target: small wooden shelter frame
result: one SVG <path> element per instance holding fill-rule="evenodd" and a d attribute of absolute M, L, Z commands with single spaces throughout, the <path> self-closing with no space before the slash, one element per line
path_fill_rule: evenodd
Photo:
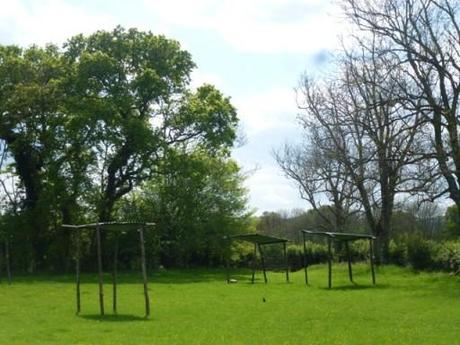
<path fill-rule="evenodd" d="M 0 283 L 2 279 L 1 275 L 2 275 L 3 264 L 4 264 L 6 271 L 6 275 L 9 286 L 12 282 L 11 266 L 10 251 L 10 241 L 7 235 L 4 235 L 3 238 L 0 235 L 0 240 L 3 240 L 0 242 L 0 246 L 3 246 L 2 250 L 0 250 Z"/>
<path fill-rule="evenodd" d="M 332 288 L 332 241 L 345 243 L 346 254 L 347 255 L 349 279 L 353 283 L 352 267 L 351 256 L 349 246 L 349 242 L 363 239 L 369 241 L 369 247 L 370 263 L 372 279 L 372 283 L 376 285 L 374 263 L 373 242 L 376 237 L 372 235 L 368 234 L 325 232 L 306 230 L 301 230 L 303 241 L 304 263 L 305 279 L 305 283 L 308 284 L 308 274 L 307 270 L 308 264 L 306 254 L 307 247 L 306 246 L 306 236 L 318 236 L 327 238 L 328 252 L 328 288 Z"/>
<path fill-rule="evenodd" d="M 100 313 L 101 317 L 105 315 L 104 306 L 103 274 L 102 259 L 101 231 L 106 230 L 119 232 L 124 231 L 137 230 L 139 234 L 141 265 L 143 279 L 145 306 L 145 316 L 150 317 L 150 301 L 148 291 L 148 285 L 145 248 L 144 233 L 146 227 L 154 226 L 154 223 L 138 222 L 102 222 L 98 223 L 75 225 L 65 224 L 61 227 L 72 229 L 77 231 L 76 238 L 76 300 L 77 314 L 81 313 L 80 278 L 80 254 L 81 229 L 92 229 L 96 231 L 97 262 L 98 266 L 99 299 Z M 112 274 L 113 296 L 113 313 L 117 315 L 117 274 L 118 252 L 118 235 L 115 244 L 113 259 L 113 270 Z"/>
<path fill-rule="evenodd" d="M 252 276 L 251 281 L 253 285 L 255 281 L 255 275 L 257 263 L 257 251 L 259 252 L 263 271 L 264 281 L 266 283 L 268 282 L 266 270 L 264 253 L 263 249 L 263 245 L 277 244 L 278 243 L 283 245 L 284 258 L 285 262 L 285 266 L 286 282 L 289 282 L 289 267 L 287 257 L 287 245 L 288 240 L 274 237 L 266 235 L 254 234 L 239 234 L 241 235 L 236 235 L 225 237 L 228 241 L 236 240 L 249 242 L 254 245 L 254 258 L 252 264 Z M 227 258 L 227 283 L 231 282 L 230 281 L 229 264 L 229 258 Z"/>

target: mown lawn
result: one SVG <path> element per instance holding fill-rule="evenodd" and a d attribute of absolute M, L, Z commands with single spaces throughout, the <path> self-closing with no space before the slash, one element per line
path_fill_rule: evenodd
<path fill-rule="evenodd" d="M 355 269 L 355 286 L 347 282 L 346 265 L 334 266 L 334 289 L 326 289 L 326 266 L 315 266 L 310 271 L 311 286 L 305 286 L 303 272 L 292 273 L 290 285 L 283 282 L 283 273 L 269 273 L 269 283 L 264 285 L 258 273 L 258 284 L 249 284 L 249 272 L 237 272 L 238 283 L 226 285 L 224 271 L 210 270 L 169 271 L 151 274 L 152 319 L 144 320 L 142 286 L 137 283 L 138 275 L 122 275 L 119 290 L 119 315 L 100 318 L 98 314 L 97 288 L 95 277 L 85 276 L 82 288 L 82 312 L 80 316 L 75 315 L 75 309 L 73 277 L 67 276 L 16 277 L 13 285 L 7 286 L 4 281 L 0 285 L 0 344 L 355 344 L 428 344 L 432 345 L 460 344 L 460 278 L 440 273 L 414 273 L 409 270 L 392 267 L 379 268 L 377 272 L 377 287 L 372 287 L 367 267 L 359 264 Z M 106 285 L 106 311 L 111 312 L 111 287 Z"/>

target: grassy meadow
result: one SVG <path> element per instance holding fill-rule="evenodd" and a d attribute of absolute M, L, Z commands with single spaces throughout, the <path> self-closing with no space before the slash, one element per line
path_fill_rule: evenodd
<path fill-rule="evenodd" d="M 152 303 L 152 317 L 148 320 L 144 319 L 143 292 L 139 274 L 124 274 L 120 276 L 118 316 L 111 315 L 111 285 L 105 285 L 106 317 L 98 316 L 98 302 L 96 275 L 83 275 L 82 296 L 82 314 L 75 316 L 75 288 L 72 276 L 51 276 L 15 277 L 13 285 L 9 286 L 3 281 L 0 285 L 0 344 L 22 344 L 355 344 L 460 344 L 460 278 L 441 273 L 415 273 L 406 269 L 394 267 L 380 267 L 377 271 L 377 286 L 373 287 L 367 265 L 356 265 L 354 270 L 355 284 L 347 282 L 347 269 L 345 265 L 334 265 L 333 289 L 328 291 L 326 266 L 313 266 L 310 271 L 310 286 L 305 285 L 302 271 L 291 273 L 291 284 L 285 284 L 283 273 L 268 272 L 269 284 L 264 284 L 259 271 L 256 284 L 250 284 L 250 271 L 232 272 L 238 283 L 229 285 L 225 284 L 225 272 L 218 270 L 174 270 L 150 273 L 150 295 Z"/>

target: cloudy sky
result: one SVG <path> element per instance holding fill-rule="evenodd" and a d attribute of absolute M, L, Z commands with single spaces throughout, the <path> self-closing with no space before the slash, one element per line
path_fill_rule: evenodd
<path fill-rule="evenodd" d="M 250 193 L 250 206 L 258 212 L 307 207 L 293 184 L 284 178 L 273 159 L 271 152 L 285 143 L 298 141 L 301 136 L 296 124 L 297 109 L 294 89 L 305 70 L 314 73 L 326 68 L 327 55 L 336 48 L 342 25 L 338 7 L 328 0 L 112 0 L 10 0 L 2 2 L 0 14 L 0 43 L 24 45 L 52 43 L 61 43 L 71 36 L 80 33 L 88 34 L 100 29 L 109 30 L 119 25 L 147 30 L 176 39 L 191 53 L 198 67 L 193 76 L 194 86 L 206 82 L 214 84 L 230 97 L 238 110 L 247 144 L 234 150 L 233 155 L 240 163 L 245 171 L 252 171 L 246 183 Z"/>

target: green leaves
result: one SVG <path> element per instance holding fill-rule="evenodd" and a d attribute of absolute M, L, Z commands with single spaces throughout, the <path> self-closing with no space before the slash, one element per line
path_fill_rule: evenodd
<path fill-rule="evenodd" d="M 54 221 L 54 227 L 62 220 L 69 222 L 83 218 L 110 220 L 116 203 L 124 196 L 140 186 L 146 181 L 172 172 L 171 166 L 185 174 L 198 194 L 202 187 L 210 188 L 200 160 L 187 158 L 189 154 L 201 154 L 218 160 L 229 152 L 234 140 L 237 121 L 236 112 L 229 99 L 211 85 L 205 85 L 194 91 L 189 90 L 190 73 L 195 66 L 189 53 L 181 49 L 179 42 L 146 32 L 118 27 L 111 31 L 100 31 L 88 36 L 78 35 L 69 39 L 61 49 L 51 45 L 42 48 L 35 46 L 25 49 L 12 46 L 0 47 L 0 140 L 4 140 L 8 145 L 17 176 L 25 193 L 23 209 L 31 212 L 27 219 L 32 219 L 39 214 L 43 215 L 41 224 L 28 230 L 37 234 L 31 241 L 41 247 L 41 257 L 46 250 L 46 245 L 42 245 Z M 180 207 L 198 207 L 184 202 Z M 189 165 L 182 167 L 183 163 L 192 161 Z M 181 157 L 179 161 L 175 160 L 179 152 Z M 194 164 L 197 171 L 189 170 Z"/>

